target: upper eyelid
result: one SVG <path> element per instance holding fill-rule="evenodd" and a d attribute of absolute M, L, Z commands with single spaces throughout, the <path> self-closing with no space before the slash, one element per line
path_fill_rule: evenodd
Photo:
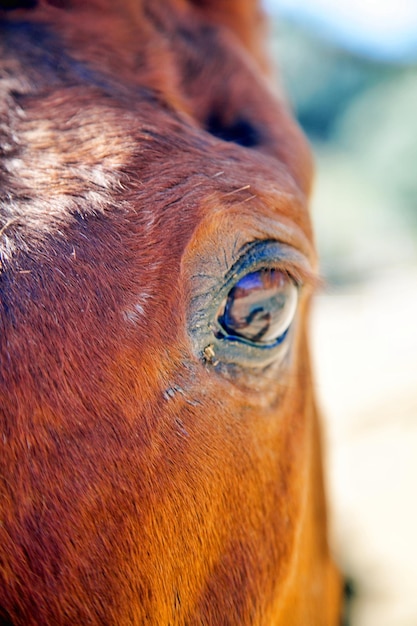
<path fill-rule="evenodd" d="M 256 240 L 247 243 L 242 246 L 238 252 L 239 257 L 227 272 L 223 278 L 225 285 L 231 285 L 238 280 L 242 276 L 247 273 L 265 268 L 273 268 L 284 272 L 299 286 L 308 286 L 314 290 L 322 283 L 321 279 L 310 267 L 308 261 L 304 255 L 287 244 L 274 240 Z M 277 254 L 276 257 L 256 259 L 251 260 L 252 253 L 257 251 L 257 247 L 268 248 L 280 247 L 283 254 Z"/>
<path fill-rule="evenodd" d="M 259 266 L 253 265 L 252 268 L 248 267 L 248 271 L 257 271 L 264 268 L 273 268 L 281 271 L 287 274 L 297 285 L 302 286 L 306 285 L 314 289 L 322 286 L 323 282 L 321 276 L 308 269 L 304 266 L 284 260 L 274 261 L 268 264 L 260 262 Z M 197 272 L 191 276 L 191 281 L 210 281 L 211 285 L 208 289 L 209 290 L 218 285 L 219 279 L 218 275 L 214 273 Z M 235 266 L 233 266 L 226 275 L 221 277 L 225 284 L 236 282 L 241 278 L 237 276 Z M 195 297 L 199 297 L 203 294 L 199 293 Z M 204 292 L 208 290 L 206 288 Z"/>
<path fill-rule="evenodd" d="M 194 284 L 193 293 L 190 298 L 189 303 L 191 310 L 201 309 L 207 306 L 209 302 L 220 302 L 240 279 L 246 274 L 264 268 L 273 268 L 285 272 L 296 284 L 301 292 L 311 292 L 323 283 L 312 270 L 307 258 L 300 252 L 293 247 L 275 240 L 267 240 L 253 240 L 243 245 L 236 252 L 239 258 L 226 270 L 226 257 L 220 266 L 220 260 L 217 255 L 216 269 L 212 272 L 208 272 L 206 268 L 192 275 L 191 280 Z M 265 254 L 263 258 L 256 260 L 256 253 L 261 247 L 264 251 L 274 249 L 275 255 Z M 219 267 L 223 268 L 219 272 Z"/>

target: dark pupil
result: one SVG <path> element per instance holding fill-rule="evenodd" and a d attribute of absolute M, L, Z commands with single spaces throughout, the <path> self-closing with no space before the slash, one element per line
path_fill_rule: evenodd
<path fill-rule="evenodd" d="M 291 279 L 283 272 L 273 269 L 262 269 L 262 270 L 247 274 L 230 290 L 222 313 L 219 318 L 219 322 L 229 335 L 241 336 L 254 342 L 269 342 L 277 340 L 287 330 L 289 323 L 283 327 L 283 322 L 287 312 L 289 295 L 296 289 Z"/>

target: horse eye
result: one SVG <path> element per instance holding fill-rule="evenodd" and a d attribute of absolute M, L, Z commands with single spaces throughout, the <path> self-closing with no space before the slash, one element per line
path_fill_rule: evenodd
<path fill-rule="evenodd" d="M 278 343 L 283 340 L 293 320 L 297 306 L 298 292 L 296 284 L 286 273 L 279 270 L 266 268 L 247 274 L 240 279 L 230 291 L 220 307 L 217 320 L 229 339 L 240 338 L 254 343 L 265 344 Z"/>

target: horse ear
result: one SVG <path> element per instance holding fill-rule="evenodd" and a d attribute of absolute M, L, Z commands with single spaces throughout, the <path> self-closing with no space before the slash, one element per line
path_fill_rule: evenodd
<path fill-rule="evenodd" d="M 31 9 L 35 8 L 38 4 L 38 0 L 0 0 L 0 10 L 4 10 L 27 9 Z"/>

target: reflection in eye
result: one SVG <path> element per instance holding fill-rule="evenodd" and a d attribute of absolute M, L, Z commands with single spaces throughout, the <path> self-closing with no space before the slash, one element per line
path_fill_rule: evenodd
<path fill-rule="evenodd" d="M 254 342 L 266 344 L 283 340 L 290 326 L 295 314 L 298 296 L 298 290 L 294 282 L 286 273 L 276 269 L 266 268 L 244 275 L 231 290 L 219 309 L 218 320 L 220 324 L 230 338 L 239 337 Z"/>

